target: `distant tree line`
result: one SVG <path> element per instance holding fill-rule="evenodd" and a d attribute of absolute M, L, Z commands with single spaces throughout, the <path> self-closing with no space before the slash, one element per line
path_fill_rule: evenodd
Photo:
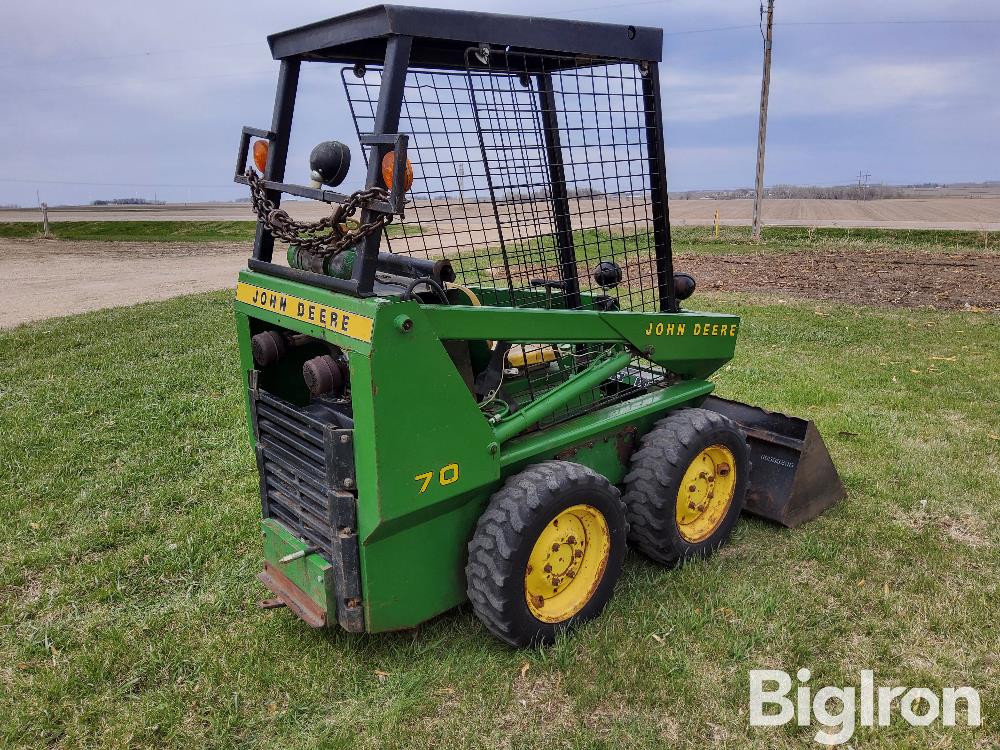
<path fill-rule="evenodd" d="M 93 200 L 90 205 L 95 206 L 120 205 L 165 205 L 167 201 L 158 200 L 154 200 L 143 198 L 134 198 L 125 198 L 103 199 Z"/>
<path fill-rule="evenodd" d="M 878 184 L 860 185 L 821 186 L 776 185 L 765 188 L 765 197 L 779 199 L 814 199 L 859 200 L 898 198 L 906 197 L 907 192 L 899 187 Z M 747 189 L 688 191 L 671 195 L 672 198 L 687 199 L 699 199 L 703 198 L 724 199 L 754 198 L 754 191 Z"/>

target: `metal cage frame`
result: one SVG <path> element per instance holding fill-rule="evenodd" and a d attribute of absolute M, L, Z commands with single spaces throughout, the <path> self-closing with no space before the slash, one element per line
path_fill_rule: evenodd
<path fill-rule="evenodd" d="M 413 71 L 447 71 L 469 74 L 512 75 L 511 59 L 530 78 L 537 97 L 548 175 L 547 195 L 559 269 L 559 308 L 583 308 L 573 234 L 564 147 L 560 142 L 559 105 L 552 79 L 568 71 L 614 65 L 630 65 L 639 71 L 641 88 L 635 93 L 641 102 L 650 232 L 657 309 L 666 313 L 678 310 L 674 291 L 658 63 L 661 59 L 662 30 L 655 28 L 470 12 L 381 5 L 269 36 L 272 56 L 280 62 L 271 130 L 244 129 L 237 165 L 237 181 L 243 182 L 250 136 L 266 138 L 271 144 L 263 177 L 268 197 L 278 206 L 283 192 L 330 202 L 342 202 L 344 196 L 334 192 L 290 185 L 283 182 L 300 69 L 302 61 L 344 63 L 363 69 L 370 64 L 380 65 L 380 82 L 366 133 L 359 127 L 358 136 L 369 160 L 365 187 L 383 186 L 380 168 L 383 155 L 395 147 L 397 162 L 405 157 L 409 134 L 399 132 L 408 75 Z M 377 296 L 380 292 L 376 276 L 379 252 L 386 237 L 379 232 L 366 237 L 350 279 L 341 279 L 272 263 L 274 239 L 262 223 L 258 223 L 249 269 L 361 297 Z M 405 216 L 402 196 L 395 194 L 386 202 L 371 203 L 362 210 L 362 223 L 381 212 Z M 547 298 L 552 305 L 552 286 L 546 286 Z"/>

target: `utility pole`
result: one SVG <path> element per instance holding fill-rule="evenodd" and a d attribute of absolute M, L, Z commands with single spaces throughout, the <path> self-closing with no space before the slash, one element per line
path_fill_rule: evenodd
<path fill-rule="evenodd" d="M 867 196 L 868 181 L 871 176 L 870 174 L 859 170 L 858 181 L 858 200 L 862 201 L 866 200 Z"/>
<path fill-rule="evenodd" d="M 764 166 L 766 135 L 768 97 L 769 91 L 771 61 L 774 0 L 768 0 L 766 33 L 765 38 L 763 70 L 760 105 L 755 191 L 755 197 L 753 209 L 753 221 L 752 236 L 754 241 L 759 241 L 761 237 L 761 207 L 764 189 Z"/>

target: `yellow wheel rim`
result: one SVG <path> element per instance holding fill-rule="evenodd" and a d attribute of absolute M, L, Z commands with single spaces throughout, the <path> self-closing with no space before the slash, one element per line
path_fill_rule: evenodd
<path fill-rule="evenodd" d="M 678 491 L 676 505 L 676 521 L 679 532 L 683 539 L 691 543 L 701 543 L 712 535 L 725 517 L 733 498 L 737 479 L 734 456 L 730 449 L 717 443 L 702 450 L 693 460 L 685 472 Z"/>
<path fill-rule="evenodd" d="M 530 611 L 539 620 L 550 623 L 562 622 L 577 614 L 592 597 L 603 576 L 611 547 L 611 539 L 608 524 L 603 514 L 591 505 L 579 504 L 562 511 L 543 529 L 535 543 L 525 570 L 525 597 Z"/>

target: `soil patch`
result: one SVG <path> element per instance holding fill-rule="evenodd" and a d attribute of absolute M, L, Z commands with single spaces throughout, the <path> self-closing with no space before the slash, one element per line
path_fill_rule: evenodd
<path fill-rule="evenodd" d="M 1000 311 L 1000 255 L 981 253 L 972 254 L 866 251 L 853 249 L 842 252 L 823 252 L 765 253 L 735 256 L 678 255 L 674 261 L 675 270 L 692 273 L 701 291 L 745 292 L 881 306 L 897 306 L 944 310 Z"/>

